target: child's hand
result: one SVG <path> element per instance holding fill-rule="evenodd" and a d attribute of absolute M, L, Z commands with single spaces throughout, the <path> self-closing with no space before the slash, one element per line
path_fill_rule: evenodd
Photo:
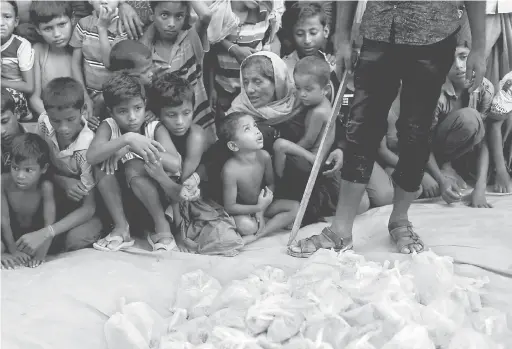
<path fill-rule="evenodd" d="M 121 157 L 123 157 L 116 154 L 106 160 L 102 163 L 101 170 L 107 174 L 108 175 L 114 175 L 118 168 L 118 162 Z"/>
<path fill-rule="evenodd" d="M 246 46 L 242 47 L 238 45 L 234 45 L 229 51 L 236 59 L 240 64 L 241 64 L 243 60 L 252 54 L 258 52 L 257 50 Z"/>
<path fill-rule="evenodd" d="M 264 187 L 266 188 L 262 189 L 258 198 L 258 204 L 261 209 L 261 211 L 265 211 L 268 206 L 272 203 L 273 199 L 273 193 L 268 187 Z"/>
<path fill-rule="evenodd" d="M 11 270 L 9 269 L 14 269 L 20 264 L 14 256 L 10 254 L 4 253 L 2 253 L 1 258 L 1 268 Z"/>
<path fill-rule="evenodd" d="M 469 206 L 475 208 L 492 208 L 493 206 L 487 202 L 485 192 L 485 190 L 478 190 L 474 189 L 470 197 L 470 199 L 468 203 Z"/>
<path fill-rule="evenodd" d="M 325 160 L 325 165 L 332 168 L 329 169 L 323 172 L 323 175 L 330 177 L 331 176 L 342 167 L 343 163 L 343 151 L 340 149 L 334 149 L 329 155 L 326 161 Z"/>
<path fill-rule="evenodd" d="M 63 188 L 66 193 L 67 197 L 72 200 L 78 202 L 82 200 L 84 196 L 88 195 L 88 191 L 81 181 L 73 178 L 66 177 L 62 177 Z"/>
<path fill-rule="evenodd" d="M 260 235 L 263 230 L 265 226 L 266 221 L 265 223 L 264 213 L 265 212 L 261 211 L 257 213 L 256 214 L 256 218 L 258 225 L 258 229 L 255 235 Z"/>
<path fill-rule="evenodd" d="M 87 124 L 89 128 L 93 131 L 96 131 L 99 126 L 100 122 L 100 121 L 97 117 L 93 116 L 92 116 L 88 119 L 87 120 Z"/>
<path fill-rule="evenodd" d="M 512 179 L 510 175 L 509 175 L 507 171 L 496 171 L 496 176 L 495 180 L 494 191 L 498 193 L 508 193 L 512 192 Z"/>
<path fill-rule="evenodd" d="M 163 168 L 162 162 L 161 161 L 158 161 L 154 162 L 146 162 L 144 166 L 145 166 L 146 171 L 151 177 L 157 181 L 160 179 L 168 177 Z"/>
<path fill-rule="evenodd" d="M 217 107 L 218 100 L 218 96 L 217 92 L 215 88 L 212 88 L 210 94 L 210 107 L 215 111 Z"/>
<path fill-rule="evenodd" d="M 101 28 L 107 29 L 109 27 L 116 12 L 116 11 L 112 9 L 108 6 L 101 6 L 100 11 L 98 18 L 98 27 Z"/>
<path fill-rule="evenodd" d="M 440 185 L 441 195 L 445 202 L 449 204 L 456 202 L 461 200 L 462 195 L 461 194 L 461 190 L 457 184 L 455 180 L 451 179 L 452 178 L 445 177 L 439 185 Z"/>
<path fill-rule="evenodd" d="M 145 122 L 148 123 L 157 120 L 157 119 L 155 115 L 152 111 L 148 110 L 146 110 L 145 115 Z"/>
<path fill-rule="evenodd" d="M 154 163 L 160 160 L 160 151 L 165 153 L 165 149 L 159 142 L 150 139 L 140 134 L 131 132 L 124 134 L 126 143 L 130 148 L 130 150 L 142 157 L 147 164 L 147 162 Z"/>
<path fill-rule="evenodd" d="M 326 54 L 326 56 L 325 57 L 330 66 L 332 67 L 336 66 L 336 57 L 330 54 Z"/>
<path fill-rule="evenodd" d="M 25 253 L 30 255 L 34 255 L 37 250 L 49 239 L 51 238 L 50 232 L 47 226 L 41 229 L 24 235 L 20 237 L 16 243 L 18 250 Z"/>
<path fill-rule="evenodd" d="M 432 198 L 440 196 L 440 189 L 439 185 L 435 179 L 429 174 L 425 172 L 421 183 L 423 191 L 423 195 L 427 198 Z"/>

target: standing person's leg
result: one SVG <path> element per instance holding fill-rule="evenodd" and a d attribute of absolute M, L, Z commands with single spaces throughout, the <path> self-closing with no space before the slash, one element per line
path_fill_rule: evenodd
<path fill-rule="evenodd" d="M 344 162 L 338 202 L 335 217 L 331 226 L 324 229 L 321 234 L 299 241 L 298 245 L 290 246 L 289 253 L 297 257 L 308 257 L 320 248 L 333 248 L 337 250 L 344 250 L 352 247 L 352 227 L 359 208 L 360 203 L 370 179 L 380 142 L 387 130 L 387 112 L 397 95 L 400 83 L 399 65 L 396 61 L 395 46 L 386 43 L 364 40 L 358 64 L 355 69 L 354 84 L 355 90 L 346 133 L 347 146 L 344 152 Z"/>
<path fill-rule="evenodd" d="M 402 67 L 402 89 L 400 97 L 401 105 L 400 115 L 397 122 L 398 146 L 400 157 L 392 177 L 396 185 L 393 200 L 393 210 L 390 217 L 388 228 L 392 237 L 401 253 L 409 253 L 423 250 L 423 243 L 413 230 L 408 218 L 408 211 L 411 204 L 416 197 L 416 193 L 419 189 L 430 153 L 431 137 L 430 131 L 433 120 L 434 111 L 437 104 L 441 88 L 453 61 L 456 42 L 455 35 L 433 45 L 413 47 L 403 47 L 401 54 L 403 58 Z"/>

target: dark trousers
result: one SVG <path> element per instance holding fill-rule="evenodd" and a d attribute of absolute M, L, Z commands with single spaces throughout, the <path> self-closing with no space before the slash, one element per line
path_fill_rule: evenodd
<path fill-rule="evenodd" d="M 398 147 L 400 158 L 392 177 L 396 184 L 405 191 L 416 192 L 419 188 L 430 152 L 431 142 L 430 130 L 433 120 L 433 115 L 440 93 L 441 87 L 453 62 L 456 43 L 455 34 L 444 40 L 431 45 L 419 46 L 392 44 L 364 39 L 359 59 L 355 69 L 354 84 L 355 88 L 354 97 L 349 116 L 346 134 L 347 145 L 344 152 L 344 163 L 341 173 L 343 179 L 351 182 L 367 184 L 370 178 L 380 142 L 387 131 L 387 115 L 392 103 L 396 97 L 402 82 L 402 88 L 400 97 L 401 105 L 400 114 L 397 124 Z"/>

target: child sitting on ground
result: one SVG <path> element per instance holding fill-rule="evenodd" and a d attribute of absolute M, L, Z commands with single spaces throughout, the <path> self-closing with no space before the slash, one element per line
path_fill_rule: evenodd
<path fill-rule="evenodd" d="M 109 59 L 111 47 L 115 42 L 127 39 L 127 34 L 118 32 L 118 24 L 119 18 L 117 15 L 118 0 L 91 0 L 90 2 L 94 9 L 93 14 L 79 20 L 74 31 L 70 44 L 73 48 L 72 69 L 74 78 L 81 83 L 86 90 L 85 98 L 87 109 L 87 119 L 90 125 L 91 129 L 96 130 L 99 124 L 99 117 L 103 114 L 104 106 L 102 99 L 102 86 L 111 75 L 109 69 Z"/>
<path fill-rule="evenodd" d="M 35 267 L 41 264 L 45 257 L 55 232 L 52 225 L 55 221 L 55 203 L 52 183 L 43 177 L 49 166 L 49 150 L 47 144 L 38 135 L 27 133 L 15 137 L 12 142 L 12 160 L 10 173 L 2 174 L 2 217 L 1 221 L 2 239 L 2 267 L 11 269 L 18 265 L 24 265 Z M 35 244 L 29 244 L 20 237 L 29 235 L 33 236 L 38 235 L 39 245 L 34 249 Z"/>
<path fill-rule="evenodd" d="M 324 60 L 315 56 L 308 56 L 299 61 L 295 67 L 294 74 L 294 78 L 298 97 L 307 111 L 305 122 L 305 135 L 296 143 L 292 142 L 282 138 L 277 139 L 273 144 L 274 154 L 274 168 L 276 173 L 279 178 L 283 177 L 287 155 L 299 156 L 304 158 L 312 164 L 314 163 L 320 145 L 324 130 L 329 123 L 332 112 L 331 104 L 326 96 L 328 92 L 330 71 L 328 63 Z M 335 125 L 333 124 L 330 129 L 325 142 L 325 152 L 321 156 L 325 156 L 326 152 L 330 150 L 334 141 L 335 131 Z"/>
<path fill-rule="evenodd" d="M 15 103 L 13 98 L 9 91 L 3 87 L 1 89 L 1 101 L 0 99 L 1 107 L 1 173 L 5 173 L 10 171 L 11 161 L 12 157 L 11 152 L 11 148 L 12 142 L 15 136 L 25 133 L 26 131 L 20 123 L 19 123 L 15 113 Z"/>
<path fill-rule="evenodd" d="M 207 36 L 207 29 L 210 21 L 211 15 L 206 3 L 199 1 L 152 1 L 150 4 L 153 11 L 154 25 L 149 28 L 142 40 L 152 51 L 155 68 L 174 72 L 180 77 L 188 80 L 194 89 L 195 99 L 193 114 L 193 121 L 209 131 L 209 145 L 215 141 L 214 118 L 208 100 L 203 79 L 203 60 L 205 52 L 210 51 Z M 199 15 L 194 27 L 190 25 L 190 7 Z"/>
<path fill-rule="evenodd" d="M 221 174 L 223 186 L 223 204 L 227 213 L 234 217 L 237 229 L 246 244 L 284 228 L 293 223 L 299 207 L 299 203 L 295 201 L 280 199 L 273 200 L 274 182 L 274 175 L 271 157 L 267 151 L 263 150 L 263 137 L 253 117 L 240 112 L 235 112 L 226 116 L 219 128 L 219 138 L 229 149 L 234 155 L 225 163 Z M 267 217 L 268 222 L 264 222 Z"/>
<path fill-rule="evenodd" d="M 200 164 L 203 154 L 207 149 L 207 136 L 205 130 L 197 124 L 193 124 L 193 120 L 195 101 L 194 89 L 188 81 L 179 77 L 174 73 L 167 72 L 156 79 L 153 83 L 149 97 L 149 103 L 152 107 L 155 114 L 163 125 L 166 127 L 175 146 L 182 159 L 182 167 L 180 179 L 180 183 L 186 186 L 192 185 L 196 187 L 198 183 L 186 183 L 189 182 L 197 182 L 197 176 L 196 172 Z"/>
<path fill-rule="evenodd" d="M 114 174 L 118 167 L 118 161 L 121 160 L 127 184 L 142 203 L 152 217 L 156 233 L 148 235 L 147 239 L 154 250 L 172 250 L 177 247 L 168 222 L 165 216 L 158 189 L 156 185 L 145 169 L 145 163 L 156 163 L 161 161 L 164 170 L 173 173 L 179 172 L 181 165 L 179 156 L 166 129 L 156 121 L 144 123 L 146 97 L 145 90 L 139 80 L 125 73 L 117 73 L 103 85 L 103 95 L 107 109 L 112 117 L 102 121 L 91 144 L 87 153 L 87 161 L 96 167 L 98 186 L 115 226 L 112 232 L 92 246 L 103 251 L 117 251 L 132 246 L 135 241 L 131 238 L 129 225 L 124 212 L 121 191 L 116 176 L 109 174 Z"/>
<path fill-rule="evenodd" d="M 327 16 L 322 5 L 318 3 L 302 3 L 298 2 L 285 12 L 283 16 L 283 24 L 286 35 L 292 38 L 295 45 L 295 51 L 283 58 L 283 60 L 286 64 L 292 81 L 296 64 L 303 58 L 309 56 L 317 56 L 329 62 L 330 74 L 329 88 L 327 96 L 330 101 L 334 97 L 336 91 L 339 86 L 339 81 L 335 71 L 336 67 L 335 56 L 326 53 L 327 51 L 332 52 L 332 49 L 328 51 L 328 41 L 330 30 L 327 20 Z"/>
<path fill-rule="evenodd" d="M 1 85 L 9 90 L 12 95 L 15 102 L 15 113 L 21 121 L 28 121 L 32 120 L 32 114 L 28 107 L 27 99 L 33 93 L 34 87 L 33 69 L 34 61 L 34 54 L 32 46 L 28 40 L 13 33 L 19 21 L 18 14 L 18 8 L 15 1 L 1 1 L 2 22 L 1 43 Z"/>
<path fill-rule="evenodd" d="M 49 82 L 42 92 L 43 105 L 46 112 L 40 115 L 38 122 L 38 133 L 48 144 L 50 151 L 50 172 L 55 188 L 55 196 L 57 207 L 57 222 L 52 226 L 55 237 L 52 252 L 68 252 L 88 247 L 99 238 L 102 230 L 102 223 L 96 212 L 96 201 L 95 182 L 91 165 L 86 161 L 86 153 L 94 136 L 93 132 L 89 129 L 85 120 L 84 91 L 79 82 L 69 77 L 60 77 Z"/>
<path fill-rule="evenodd" d="M 42 91 L 51 80 L 60 77 L 72 77 L 71 60 L 72 62 L 72 48 L 68 45 L 71 38 L 73 27 L 71 22 L 72 12 L 71 4 L 66 1 L 33 1 L 30 7 L 30 17 L 33 24 L 35 25 L 37 33 L 43 38 L 44 42 L 34 44 L 34 91 L 30 99 L 31 108 L 35 111 L 38 116 L 45 112 L 41 96 Z"/>

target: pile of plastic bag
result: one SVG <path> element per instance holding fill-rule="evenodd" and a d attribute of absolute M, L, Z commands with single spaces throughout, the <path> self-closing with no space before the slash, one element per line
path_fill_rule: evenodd
<path fill-rule="evenodd" d="M 487 281 L 455 275 L 452 260 L 448 257 L 440 257 L 431 252 L 412 255 L 409 261 L 381 264 L 368 261 L 363 257 L 351 252 L 339 254 L 329 250 L 321 250 L 304 263 L 300 270 L 289 276 L 282 270 L 268 266 L 254 272 L 244 280 L 236 280 L 223 287 L 218 281 L 200 270 L 183 275 L 174 302 L 170 308 L 172 316 L 165 318 L 146 304 L 141 302 L 127 304 L 122 300 L 118 311 L 105 324 L 106 339 L 109 349 L 293 349 L 434 349 L 438 348 L 457 349 L 512 349 L 512 332 L 507 322 L 507 314 L 482 305 L 481 298 Z"/>

